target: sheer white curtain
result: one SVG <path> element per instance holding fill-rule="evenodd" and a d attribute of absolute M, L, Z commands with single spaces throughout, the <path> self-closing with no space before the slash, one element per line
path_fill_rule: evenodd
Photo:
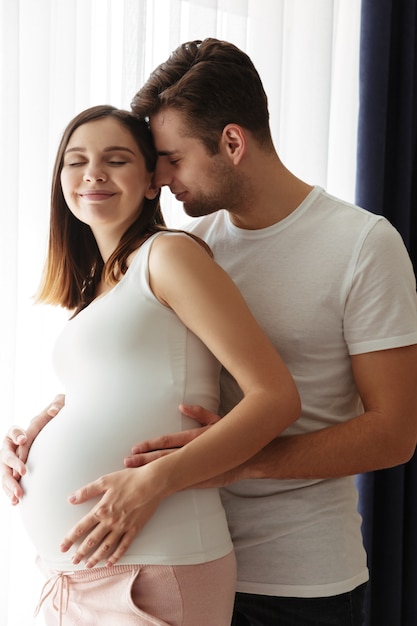
<path fill-rule="evenodd" d="M 32 306 L 31 296 L 37 286 L 45 250 L 47 228 L 50 173 L 59 135 L 70 118 L 85 107 L 105 102 L 128 108 L 133 94 L 154 67 L 182 41 L 213 36 L 231 41 L 250 54 L 262 77 L 269 97 L 272 129 L 278 150 L 285 163 L 299 176 L 349 200 L 353 200 L 358 98 L 358 53 L 360 0 L 172 0 L 0 0 L 0 174 L 1 178 L 0 239 L 2 305 L 0 311 L 0 437 L 12 423 L 24 424 L 61 389 L 50 368 L 50 351 L 54 338 L 66 317 L 58 310 Z M 0 623 L 5 626 L 42 624 L 42 619 L 33 620 L 32 615 L 41 584 L 33 560 L 33 551 L 20 525 L 18 510 L 10 507 L 5 497 L 0 498 L 1 537 L 0 542 Z M 168 224 L 176 225 L 184 221 L 180 207 L 164 191 L 163 200 Z"/>

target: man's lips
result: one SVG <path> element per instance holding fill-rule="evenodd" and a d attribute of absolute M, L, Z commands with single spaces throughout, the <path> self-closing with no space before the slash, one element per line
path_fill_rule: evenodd
<path fill-rule="evenodd" d="M 186 195 L 186 193 L 187 192 L 183 191 L 174 194 L 177 201 L 182 202 Z"/>

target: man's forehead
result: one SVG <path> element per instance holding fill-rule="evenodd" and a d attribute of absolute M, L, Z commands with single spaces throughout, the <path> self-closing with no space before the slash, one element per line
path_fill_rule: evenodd
<path fill-rule="evenodd" d="M 151 131 L 153 135 L 156 147 L 158 151 L 163 150 L 167 150 L 172 151 L 174 148 L 173 143 L 177 143 L 176 139 L 179 139 L 181 136 L 179 132 L 178 123 L 175 118 L 164 111 L 162 111 L 150 116 L 149 123 Z M 172 144 L 169 148 L 167 144 Z"/>
<path fill-rule="evenodd" d="M 194 150 L 202 145 L 198 138 L 192 136 L 186 132 L 181 114 L 175 110 L 166 112 L 165 110 L 152 115 L 149 120 L 150 128 L 153 135 L 156 149 L 159 156 L 171 156 L 175 154 L 182 154 L 190 150 Z"/>
<path fill-rule="evenodd" d="M 183 117 L 180 112 L 170 108 L 163 108 L 150 115 L 149 121 L 151 129 L 154 128 L 155 130 L 179 128 L 183 125 Z"/>
<path fill-rule="evenodd" d="M 155 146 L 158 156 L 171 156 L 178 153 L 182 151 L 181 149 L 181 145 L 166 133 L 157 131 L 154 135 L 154 142 Z"/>

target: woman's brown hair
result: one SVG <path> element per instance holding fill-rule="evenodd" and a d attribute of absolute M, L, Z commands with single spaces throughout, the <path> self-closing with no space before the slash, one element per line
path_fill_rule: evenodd
<path fill-rule="evenodd" d="M 106 263 L 104 263 L 90 227 L 77 219 L 70 211 L 64 197 L 61 184 L 61 175 L 66 147 L 74 131 L 85 123 L 109 117 L 117 121 L 129 131 L 136 142 L 144 158 L 147 171 L 154 172 L 157 156 L 148 124 L 127 111 L 121 110 L 109 105 L 100 105 L 85 110 L 71 120 L 64 132 L 58 148 L 53 172 L 51 194 L 50 221 L 48 249 L 41 283 L 35 301 L 61 306 L 70 310 L 79 310 L 85 306 L 93 299 L 97 284 L 102 276 L 110 284 L 115 284 L 126 271 L 128 257 L 141 243 L 145 237 L 164 228 L 164 220 L 161 212 L 158 192 L 154 199 L 144 199 L 142 211 L 136 220 L 123 235 L 116 249 Z"/>

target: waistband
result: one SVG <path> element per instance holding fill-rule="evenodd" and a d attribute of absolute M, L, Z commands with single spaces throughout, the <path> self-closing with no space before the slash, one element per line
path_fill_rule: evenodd
<path fill-rule="evenodd" d="M 110 567 L 105 567 L 71 571 L 52 571 L 50 577 L 45 583 L 41 591 L 40 598 L 34 613 L 34 617 L 38 616 L 43 604 L 48 597 L 52 595 L 52 606 L 57 611 L 59 618 L 59 626 L 62 626 L 63 615 L 67 612 L 69 601 L 71 584 L 78 582 L 93 581 L 117 575 L 123 573 L 136 571 L 140 569 L 140 565 L 117 565 Z"/>

